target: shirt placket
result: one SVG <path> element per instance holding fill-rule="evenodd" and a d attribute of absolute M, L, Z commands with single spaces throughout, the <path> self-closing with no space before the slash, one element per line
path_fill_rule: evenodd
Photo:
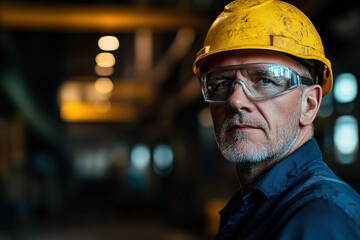
<path fill-rule="evenodd" d="M 223 239 L 221 240 L 229 239 L 233 239 L 235 235 L 238 236 L 242 231 L 242 227 L 246 224 L 245 220 L 248 215 L 254 210 L 256 204 L 252 201 L 251 200 L 251 196 L 250 194 L 246 196 L 241 200 L 241 199 L 234 204 L 231 209 L 231 214 L 229 219 L 228 220 L 227 224 L 221 229 L 220 229 L 219 233 L 216 238 L 217 239 Z"/>

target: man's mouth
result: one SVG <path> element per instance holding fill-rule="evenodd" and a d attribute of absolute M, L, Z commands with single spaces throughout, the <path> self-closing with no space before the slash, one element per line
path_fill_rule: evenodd
<path fill-rule="evenodd" d="M 257 129 L 259 128 L 255 126 L 250 124 L 241 123 L 239 124 L 235 124 L 230 126 L 228 132 L 237 131 L 245 131 Z"/>

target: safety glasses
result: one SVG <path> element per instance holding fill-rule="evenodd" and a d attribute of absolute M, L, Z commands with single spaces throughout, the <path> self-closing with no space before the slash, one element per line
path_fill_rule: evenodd
<path fill-rule="evenodd" d="M 302 84 L 309 85 L 313 85 L 312 80 L 301 76 L 296 72 L 290 68 L 280 65 L 264 63 L 252 63 L 243 65 L 227 66 L 211 70 L 202 76 L 202 91 L 205 101 L 210 102 L 226 102 L 231 95 L 234 89 L 236 83 L 239 83 L 249 97 L 255 100 L 260 100 L 269 98 L 284 94 L 298 87 Z"/>

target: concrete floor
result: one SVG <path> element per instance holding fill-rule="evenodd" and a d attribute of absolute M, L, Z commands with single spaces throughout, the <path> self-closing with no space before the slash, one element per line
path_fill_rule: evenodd
<path fill-rule="evenodd" d="M 83 223 L 70 223 L 72 222 L 57 225 L 43 223 L 45 224 L 34 226 L 29 226 L 6 233 L 0 233 L 0 240 L 77 240 L 81 239 L 92 240 L 198 240 L 205 239 L 200 236 L 185 232 L 179 229 L 175 229 L 157 221 L 145 220 L 129 220 L 131 221 L 123 220 L 106 220 L 104 221 L 91 222 Z"/>

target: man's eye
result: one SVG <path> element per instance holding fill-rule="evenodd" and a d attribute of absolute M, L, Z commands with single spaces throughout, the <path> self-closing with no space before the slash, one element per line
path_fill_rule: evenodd
<path fill-rule="evenodd" d="M 274 84 L 276 83 L 272 80 L 267 78 L 261 78 L 256 81 L 260 84 L 268 85 L 270 84 Z"/>
<path fill-rule="evenodd" d="M 228 88 L 231 86 L 231 82 L 229 81 L 223 81 L 218 83 L 217 83 L 215 87 L 215 89 L 219 89 Z"/>

